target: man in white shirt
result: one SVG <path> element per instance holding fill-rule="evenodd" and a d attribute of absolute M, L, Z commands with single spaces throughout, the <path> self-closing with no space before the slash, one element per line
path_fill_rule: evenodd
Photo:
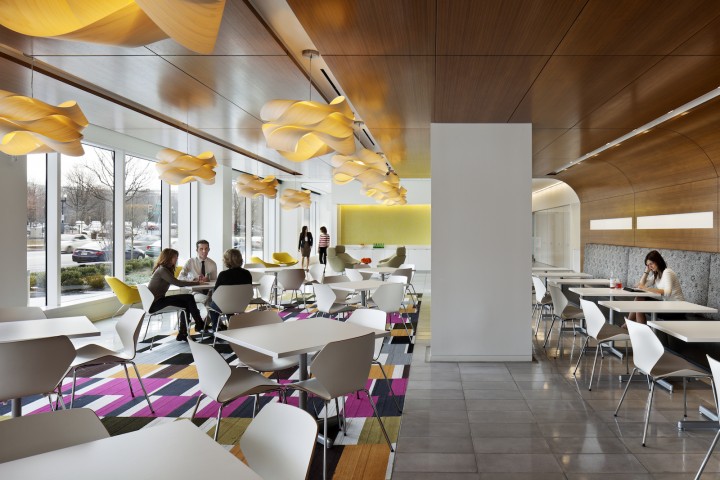
<path fill-rule="evenodd" d="M 178 277 L 183 280 L 206 282 L 213 281 L 217 279 L 218 272 L 216 263 L 208 257 L 210 249 L 208 240 L 197 240 L 196 247 L 197 256 L 189 259 L 185 264 Z M 207 295 L 198 292 L 194 294 L 197 303 L 205 303 L 207 299 Z"/>

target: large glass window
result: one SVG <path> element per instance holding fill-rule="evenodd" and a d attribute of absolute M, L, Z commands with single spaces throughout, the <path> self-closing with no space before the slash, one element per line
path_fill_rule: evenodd
<path fill-rule="evenodd" d="M 126 252 L 125 261 L 125 277 L 126 283 L 134 285 L 148 281 L 152 272 L 153 259 L 158 256 L 161 250 L 161 182 L 155 173 L 154 162 L 131 156 L 125 156 L 125 178 L 124 207 L 125 224 L 124 231 Z"/>
<path fill-rule="evenodd" d="M 251 255 L 264 258 L 264 197 L 260 196 L 252 199 L 251 202 Z"/>
<path fill-rule="evenodd" d="M 178 249 L 178 210 L 179 212 L 178 201 L 179 187 L 176 185 L 171 185 L 170 188 L 170 244 L 171 248 Z"/>
<path fill-rule="evenodd" d="M 113 275 L 113 209 L 114 187 L 114 155 L 112 151 L 96 147 L 85 145 L 85 154 L 80 157 L 61 156 L 61 204 L 63 219 L 61 227 L 61 238 L 72 238 L 72 253 L 62 255 L 61 264 L 61 304 L 92 297 L 109 290 L 103 275 Z"/>
<path fill-rule="evenodd" d="M 26 160 L 27 168 L 27 268 L 30 273 L 29 282 L 29 306 L 46 306 L 46 224 L 47 220 L 46 209 L 46 155 L 42 154 L 28 155 Z"/>
<path fill-rule="evenodd" d="M 244 258 L 247 256 L 246 245 L 246 228 L 247 224 L 246 220 L 247 216 L 246 211 L 246 198 L 237 194 L 236 188 L 232 188 L 232 213 L 233 235 L 233 248 L 239 249 Z M 247 263 L 250 263 L 248 258 Z M 237 175 L 236 171 L 235 178 Z"/>

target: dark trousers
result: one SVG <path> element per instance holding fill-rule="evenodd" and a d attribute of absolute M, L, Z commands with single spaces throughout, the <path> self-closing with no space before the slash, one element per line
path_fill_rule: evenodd
<path fill-rule="evenodd" d="M 215 331 L 217 331 L 218 323 L 220 315 L 216 310 L 220 310 L 218 306 L 213 302 L 211 301 L 209 305 L 208 313 L 211 320 L 212 326 Z"/>
<path fill-rule="evenodd" d="M 329 247 L 318 247 L 319 261 L 322 264 L 326 264 L 327 260 L 327 248 Z"/>
<path fill-rule="evenodd" d="M 177 295 L 166 296 L 155 300 L 150 309 L 150 314 L 169 306 L 179 307 L 185 309 L 188 314 L 192 316 L 196 323 L 196 325 L 202 325 L 203 323 L 200 312 L 196 305 L 195 300 L 192 294 L 181 294 Z M 179 334 L 187 334 L 187 325 L 183 322 L 179 322 Z"/>

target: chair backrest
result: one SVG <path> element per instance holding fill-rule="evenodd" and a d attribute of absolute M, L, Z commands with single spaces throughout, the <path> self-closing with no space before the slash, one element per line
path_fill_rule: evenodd
<path fill-rule="evenodd" d="M 255 310 L 248 312 L 234 315 L 229 318 L 229 329 L 244 328 L 271 324 L 282 323 L 283 321 L 276 311 L 272 310 Z"/>
<path fill-rule="evenodd" d="M 386 283 L 377 288 L 370 298 L 377 304 L 378 308 L 388 313 L 395 313 L 399 312 L 404 298 L 405 288 L 403 284 L 397 283 Z"/>
<path fill-rule="evenodd" d="M 194 359 L 198 374 L 199 385 L 202 392 L 214 400 L 216 400 L 230 377 L 231 373 L 231 368 L 222 356 L 212 346 L 193 341 L 189 341 L 189 346 Z"/>
<path fill-rule="evenodd" d="M 95 413 L 91 410 L 86 408 L 75 408 L 70 410 L 61 410 L 24 416 L 10 419 L 0 422 L 0 463 L 7 462 L 64 448 L 110 437 L 109 433 Z"/>
<path fill-rule="evenodd" d="M 599 308 L 596 303 L 581 298 L 580 301 L 587 327 L 587 332 L 590 337 L 597 339 L 597 336 L 602 328 L 605 324 L 606 320 L 602 312 Z"/>
<path fill-rule="evenodd" d="M 415 264 L 403 263 L 397 268 L 408 268 L 410 269 L 412 273 L 411 278 L 411 282 L 416 272 L 416 266 Z"/>
<path fill-rule="evenodd" d="M 345 253 L 345 246 L 343 245 L 336 245 L 333 250 L 334 254 L 335 255 L 343 253 Z"/>
<path fill-rule="evenodd" d="M 289 264 L 293 265 L 298 263 L 298 260 L 293 257 L 287 252 L 276 252 L 272 254 L 273 261 L 283 264 Z"/>
<path fill-rule="evenodd" d="M 359 270 L 351 269 L 345 269 L 345 274 L 350 281 L 359 281 L 363 280 L 363 277 Z"/>
<path fill-rule="evenodd" d="M 68 371 L 76 353 L 73 345 L 66 335 L 24 341 L 0 343 L 0 401 L 39 394 L 44 394 L 52 392 Z"/>
<path fill-rule="evenodd" d="M 0 307 L 0 322 L 24 320 L 41 320 L 47 318 L 43 310 L 39 307 Z"/>
<path fill-rule="evenodd" d="M 280 286 L 283 290 L 300 290 L 305 280 L 305 272 L 303 269 L 294 268 L 290 269 L 284 270 L 278 272 L 277 280 Z"/>
<path fill-rule="evenodd" d="M 539 304 L 545 296 L 547 291 L 545 286 L 540 278 L 536 276 L 532 276 L 532 280 L 535 291 L 536 300 Z"/>
<path fill-rule="evenodd" d="M 254 289 L 252 285 L 248 284 L 241 284 L 239 285 L 220 285 L 213 293 L 212 300 L 218 307 L 222 313 L 229 314 L 240 313 L 244 312 L 254 296 Z"/>
<path fill-rule="evenodd" d="M 304 480 L 307 476 L 314 449 L 318 429 L 317 423 L 310 414 L 299 408 L 280 403 L 270 403 L 261 409 L 257 416 L 251 421 L 240 440 L 240 446 L 250 468 L 264 479 Z"/>
<path fill-rule="evenodd" d="M 407 285 L 407 279 L 405 276 L 391 275 L 386 278 L 386 283 L 394 283 L 398 284 Z"/>
<path fill-rule="evenodd" d="M 260 280 L 260 284 L 258 288 L 258 293 L 261 299 L 267 302 L 270 302 L 275 281 L 275 277 L 272 275 L 264 275 Z"/>
<path fill-rule="evenodd" d="M 411 268 L 397 268 L 392 274 L 392 275 L 397 276 L 402 276 L 406 278 L 406 283 L 411 283 L 413 272 Z"/>
<path fill-rule="evenodd" d="M 560 316 L 563 312 L 567 306 L 569 302 L 566 296 L 563 294 L 561 289 L 557 285 L 551 284 L 548 287 L 553 304 L 553 310 L 555 315 Z"/>
<path fill-rule="evenodd" d="M 139 284 L 141 285 L 137 285 L 140 296 L 143 309 L 146 313 L 150 313 L 150 309 L 155 299 L 153 294 L 146 285 Z"/>
<path fill-rule="evenodd" d="M 320 382 L 333 399 L 365 388 L 372 363 L 374 351 L 375 336 L 373 332 L 369 334 L 346 340 L 329 343 L 318 353 L 311 365 L 311 370 L 316 379 Z"/>
<path fill-rule="evenodd" d="M 253 283 L 258 283 L 261 281 L 262 277 L 266 275 L 264 272 L 260 271 L 250 271 Z M 262 266 L 259 267 L 262 268 Z"/>
<path fill-rule="evenodd" d="M 340 275 L 324 275 L 322 284 L 340 283 L 349 281 L 349 278 L 344 274 Z"/>
<path fill-rule="evenodd" d="M 335 293 L 329 285 L 325 284 L 315 284 L 313 286 L 316 298 L 317 304 L 317 309 L 321 312 L 325 313 L 329 313 L 332 306 L 336 301 L 337 298 Z"/>
<path fill-rule="evenodd" d="M 182 271 L 183 267 L 184 266 L 179 265 L 175 267 L 174 274 L 174 275 L 177 279 Z"/>
<path fill-rule="evenodd" d="M 346 323 L 354 324 L 378 330 L 386 330 L 387 313 L 379 309 L 373 309 L 361 308 L 356 310 L 347 318 Z M 378 336 L 375 340 L 375 345 L 373 359 L 377 360 L 381 352 L 384 339 Z"/>
<path fill-rule="evenodd" d="M 131 305 L 135 303 L 139 303 L 141 299 L 139 294 L 137 288 L 133 288 L 114 276 L 104 276 L 105 280 L 122 305 Z"/>
<path fill-rule="evenodd" d="M 715 399 L 720 399 L 720 362 L 712 358 L 708 355 L 706 355 L 708 360 L 712 375 L 713 375 L 713 383 L 714 387 Z"/>
<path fill-rule="evenodd" d="M 635 366 L 645 373 L 649 373 L 662 356 L 664 352 L 664 348 L 661 342 L 653 332 L 649 326 L 632 321 L 626 318 L 626 323 L 633 348 L 633 361 Z"/>
<path fill-rule="evenodd" d="M 136 347 L 142 327 L 143 319 L 145 314 L 145 310 L 130 307 L 116 323 L 116 332 L 123 346 L 123 353 L 130 356 L 130 359 L 134 358 L 136 351 Z"/>
<path fill-rule="evenodd" d="M 335 247 L 328 248 L 327 262 L 331 269 L 336 272 L 340 273 L 344 271 L 346 267 L 344 261 L 340 258 L 339 258 L 335 252 Z M 344 246 L 343 251 L 344 253 Z"/>
<path fill-rule="evenodd" d="M 309 267 L 309 271 L 311 278 L 315 281 L 319 283 L 323 283 L 323 278 L 325 270 L 325 264 L 314 264 Z"/>

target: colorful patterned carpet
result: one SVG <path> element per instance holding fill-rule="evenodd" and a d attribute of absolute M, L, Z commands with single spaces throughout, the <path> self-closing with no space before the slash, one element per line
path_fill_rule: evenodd
<path fill-rule="evenodd" d="M 137 380 L 130 374 L 136 398 L 132 398 L 121 366 L 99 366 L 80 371 L 75 406 L 92 408 L 100 417 L 112 436 L 181 418 L 190 418 L 199 392 L 196 369 L 187 343 L 174 341 L 175 333 L 165 336 L 155 336 L 155 347 L 150 352 L 150 338 L 142 343 L 136 361 L 157 415 L 151 414 Z M 360 398 L 354 395 L 347 397 L 345 406 L 349 429 L 345 435 L 335 429 L 329 433 L 335 438 L 335 446 L 328 451 L 328 471 L 335 479 L 386 479 L 390 452 L 367 399 L 361 393 Z M 392 315 L 392 335 L 385 340 L 380 359 L 391 382 L 392 388 L 402 407 L 407 384 L 413 348 L 397 315 Z M 243 397 L 225 407 L 218 441 L 235 455 L 243 459 L 237 442 L 252 418 L 253 398 Z M 396 441 L 400 425 L 400 415 L 395 406 L 378 366 L 372 366 L 367 386 L 376 403 L 391 440 Z M 205 398 L 201 403 L 194 424 L 212 436 L 215 430 L 218 404 Z M 315 309 L 304 310 L 300 307 L 284 310 L 280 315 L 287 321 L 300 321 L 318 315 Z M 30 397 L 23 400 L 24 414 L 48 411 L 49 407 L 46 398 Z M 322 479 L 322 446 L 318 443 L 308 479 Z M 231 364 L 237 364 L 237 358 L 227 344 L 218 343 L 217 348 Z M 322 417 L 323 401 L 310 397 L 308 410 Z M 290 369 L 279 373 L 281 384 L 298 378 L 297 369 Z M 415 307 L 409 306 L 409 318 L 416 327 L 420 303 Z M 261 406 L 278 399 L 274 394 L 261 396 Z M 68 403 L 71 383 L 69 377 L 62 385 Z M 289 404 L 298 405 L 298 395 L 296 391 L 287 400 Z M 0 415 L 9 415 L 10 406 L 0 404 Z M 335 414 L 333 405 L 328 415 Z"/>

